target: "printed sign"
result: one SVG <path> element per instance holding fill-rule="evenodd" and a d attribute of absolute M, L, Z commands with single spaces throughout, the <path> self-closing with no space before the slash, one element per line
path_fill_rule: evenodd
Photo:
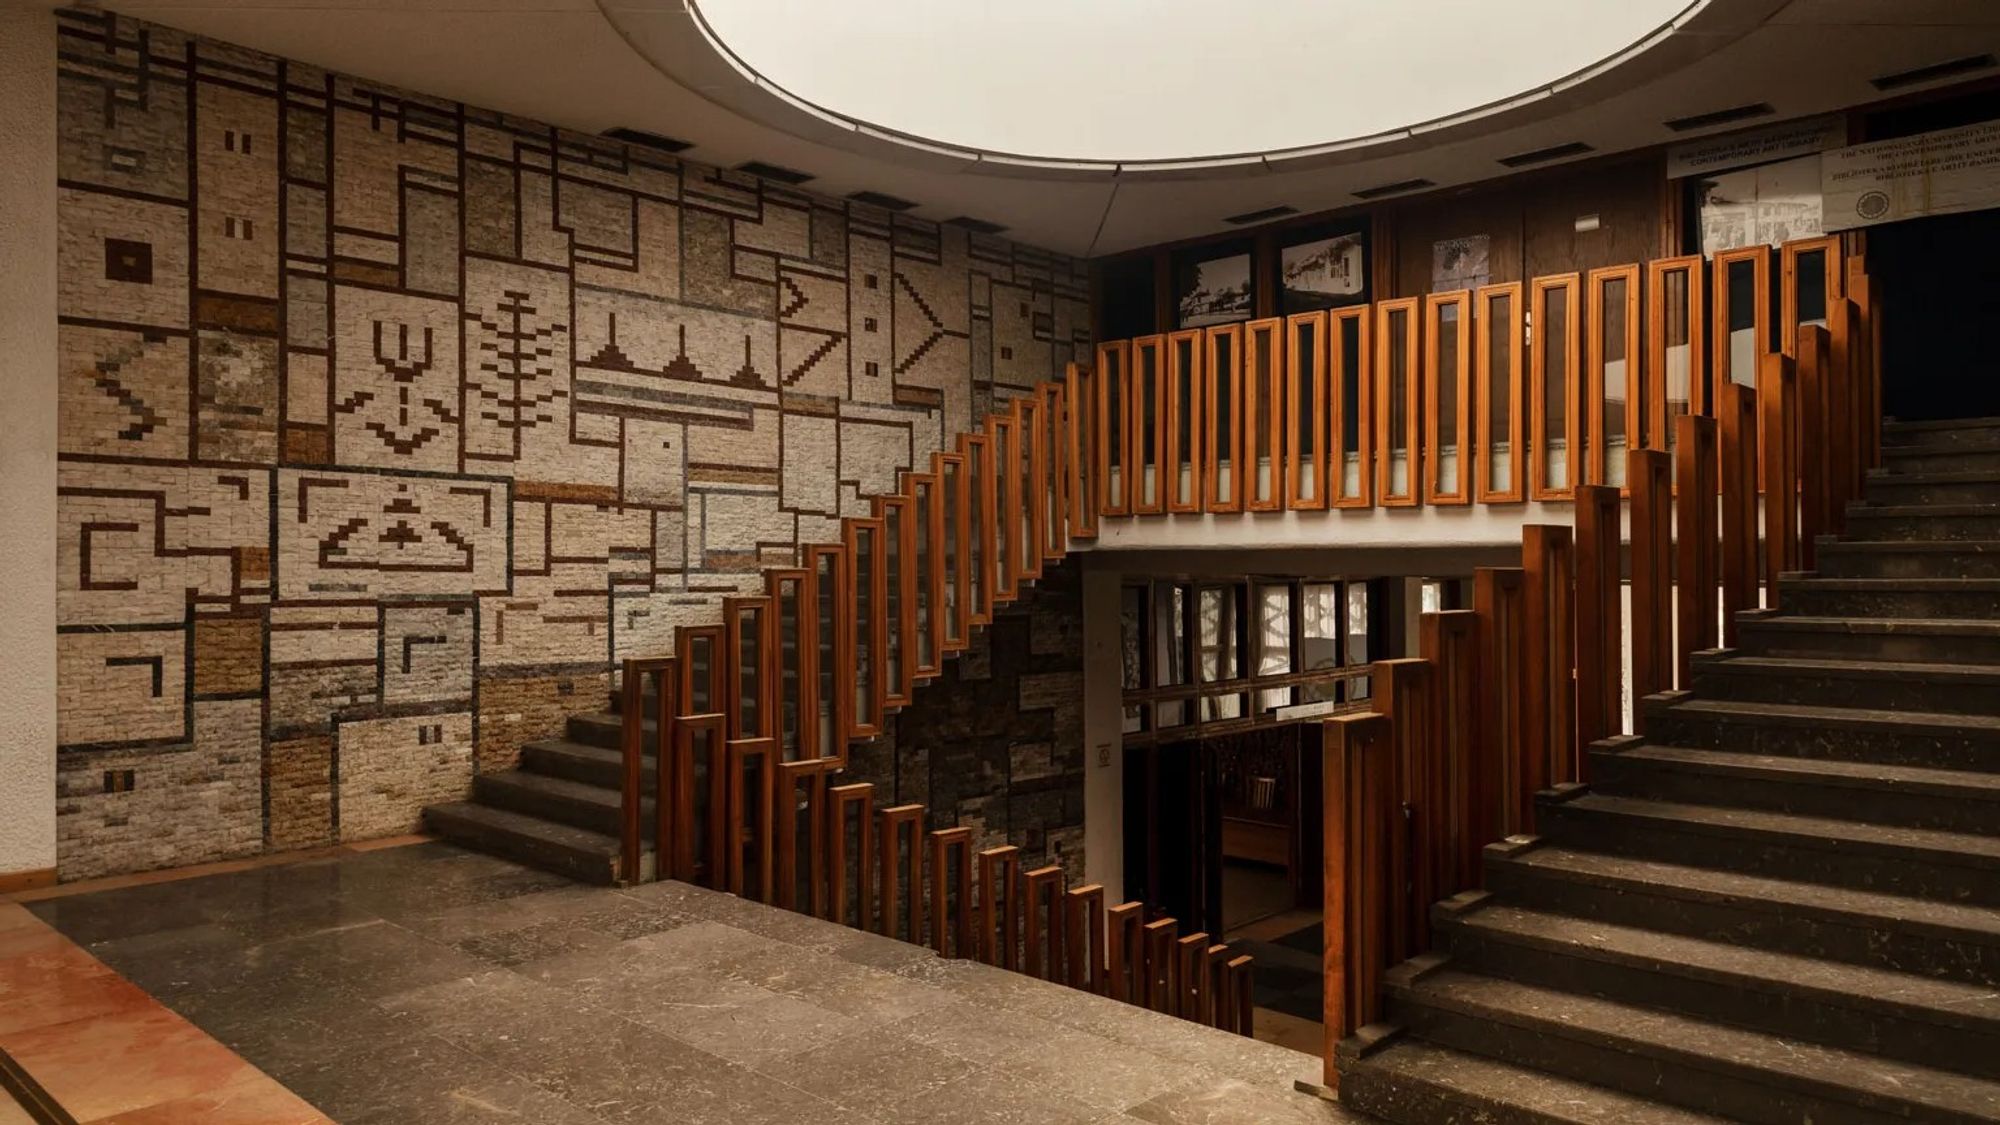
<path fill-rule="evenodd" d="M 2000 121 L 1987 121 L 1957 128 L 1836 149 L 1822 155 L 1822 189 L 1825 227 L 1829 230 L 1841 230 L 1928 215 L 1970 211 L 2000 206 Z"/>
<path fill-rule="evenodd" d="M 1816 153 L 1838 146 L 1845 140 L 1845 123 L 1839 115 L 1830 115 L 1783 123 L 1775 126 L 1687 142 L 1669 147 L 1666 174 L 1669 179 L 1711 174 L 1729 169 Z"/>

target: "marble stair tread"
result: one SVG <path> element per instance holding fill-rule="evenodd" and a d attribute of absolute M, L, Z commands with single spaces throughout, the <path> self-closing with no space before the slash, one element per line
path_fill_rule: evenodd
<path fill-rule="evenodd" d="M 1540 1071 L 1402 1036 L 1386 1048 L 1368 1056 L 1362 1065 L 1387 1077 L 1424 1088 L 1437 1097 L 1468 1109 L 1472 1116 L 1450 1120 L 1468 1122 L 1511 1122 L 1525 1119 L 1575 1125 L 1722 1125 L 1729 1120 Z"/>
<path fill-rule="evenodd" d="M 2000 503 L 1989 504 L 1969 503 L 1923 503 L 1879 504 L 1863 500 L 1850 502 L 1846 513 L 1850 519 L 1877 517 L 1885 518 L 1918 517 L 1933 519 L 1960 517 L 1987 517 L 2000 516 Z M 1854 535 L 1851 523 L 1847 535 Z"/>
<path fill-rule="evenodd" d="M 1515 1028 L 1553 1038 L 1578 1040 L 1687 1069 L 1721 1073 L 1826 1099 L 1902 1113 L 1914 1120 L 2000 1120 L 2000 1083 L 1836 1047 L 1772 1035 L 1664 1011 L 1459 970 L 1446 965 L 1407 984 L 1391 973 L 1391 989 L 1421 1004 L 1468 1016 L 1494 1026 Z"/>
<path fill-rule="evenodd" d="M 1990 1036 L 2000 1031 L 2000 993 L 1987 986 L 1661 932 L 1505 904 L 1494 904 L 1468 912 L 1452 923 L 1472 933 L 1511 945 L 1528 946 L 1678 977 L 1769 993 Z"/>
<path fill-rule="evenodd" d="M 1988 734 L 2000 739 L 2000 716 L 1835 707 L 1822 705 L 1690 698 L 1677 701 L 1662 709 L 1710 716 L 1718 719 L 1812 727 L 1839 726 L 1881 732 L 1934 732 L 1940 734 Z"/>
<path fill-rule="evenodd" d="M 473 801 L 464 801 L 428 806 L 425 810 L 426 824 L 449 839 L 482 850 L 541 865 L 586 881 L 608 884 L 616 879 L 618 841 L 612 836 Z"/>
<path fill-rule="evenodd" d="M 623 753 L 617 749 L 561 739 L 551 739 L 523 743 L 522 768 L 529 772 L 562 777 L 581 783 L 617 788 L 623 764 Z M 655 775 L 656 752 L 650 744 L 643 755 L 642 770 L 646 778 Z"/>
<path fill-rule="evenodd" d="M 2000 665 L 1935 662 L 1903 662 L 1878 660 L 1733 654 L 1715 659 L 1696 659 L 1696 673 L 1718 670 L 1772 676 L 1816 676 L 1833 678 L 1902 680 L 1935 683 L 1949 682 L 1961 684 L 1969 689 L 1988 688 L 2000 689 Z"/>
<path fill-rule="evenodd" d="M 2000 550 L 2000 540 L 1855 540 L 1821 535 L 1815 542 L 1815 551 L 1822 553 L 1890 553 L 1905 552 L 1953 555 L 1968 553 L 1988 553 Z"/>
<path fill-rule="evenodd" d="M 1982 468 L 1976 469 L 1948 470 L 1930 469 L 1913 471 L 1879 468 L 1868 470 L 1867 481 L 1897 484 L 1943 483 L 2000 483 L 2000 471 Z"/>
<path fill-rule="evenodd" d="M 1880 427 L 1885 437 L 1903 434 L 1982 429 L 2000 430 L 2000 416 L 1990 417 L 1956 418 L 1925 420 L 1907 420 L 1885 419 Z M 1884 441 L 1885 448 L 1893 448 L 1895 444 Z"/>
<path fill-rule="evenodd" d="M 1781 614 L 1740 620 L 1738 628 L 1772 632 L 1842 632 L 1856 634 L 1902 634 L 1936 636 L 2000 636 L 2000 621 L 1981 619 L 1878 617 L 1846 617 Z"/>
<path fill-rule="evenodd" d="M 561 777 L 518 770 L 479 775 L 478 784 L 483 787 L 505 788 L 543 798 L 613 811 L 620 809 L 622 798 L 619 790 Z"/>
<path fill-rule="evenodd" d="M 1796 848 L 1889 854 L 1933 863 L 2000 871 L 2000 838 L 1957 832 L 1903 827 L 1744 808 L 1676 803 L 1586 792 L 1563 803 L 1566 809 L 1653 822 L 1663 827 L 1720 836 L 1782 843 Z"/>
<path fill-rule="evenodd" d="M 1946 591 L 1991 592 L 2000 597 L 2000 579 L 1990 578 L 1882 577 L 1828 577 L 1799 575 L 1780 578 L 1782 604 L 1782 588 L 1796 587 L 1852 591 Z M 1876 541 L 1885 546 L 1904 547 L 1917 542 L 1936 542 L 1947 545 L 1957 545 L 1958 540 L 1897 541 Z"/>
<path fill-rule="evenodd" d="M 1571 881 L 1631 893 L 1717 904 L 1764 913 L 1830 919 L 1878 930 L 1915 929 L 1953 940 L 2000 947 L 2000 910 L 1842 886 L 1805 882 L 1615 854 L 1583 851 L 1547 842 L 1488 861 L 1529 869 Z"/>
<path fill-rule="evenodd" d="M 1895 790 L 1968 800 L 2000 802 L 2000 773 L 1927 768 L 1865 761 L 1766 755 L 1740 752 L 1642 744 L 1613 752 L 1619 759 L 1647 761 L 1715 775 L 1809 782 L 1820 785 L 1868 789 Z"/>

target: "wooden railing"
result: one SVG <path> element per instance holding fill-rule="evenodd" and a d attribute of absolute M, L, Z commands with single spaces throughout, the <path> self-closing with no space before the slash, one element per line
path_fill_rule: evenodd
<path fill-rule="evenodd" d="M 1335 1043 L 1379 1017 L 1383 972 L 1427 945 L 1430 904 L 1480 883 L 1478 850 L 1487 843 L 1534 830 L 1537 792 L 1586 779 L 1591 742 L 1639 734 L 1643 696 L 1690 684 L 1691 656 L 1734 640 L 1738 611 L 1777 607 L 1779 574 L 1809 567 L 1814 535 L 1835 534 L 1881 449 L 1875 287 L 1858 256 L 1834 276 L 1824 324 L 1796 324 L 1797 303 L 1786 301 L 1786 344 L 1744 365 L 1717 347 L 1716 358 L 1756 371 L 1757 387 L 1725 380 L 1690 413 L 1675 417 L 1672 451 L 1631 448 L 1618 477 L 1630 494 L 1629 609 L 1622 608 L 1619 490 L 1606 483 L 1575 486 L 1574 526 L 1526 525 L 1521 568 L 1478 568 L 1473 610 L 1423 615 L 1421 657 L 1378 664 L 1373 712 L 1325 719 L 1325 1083 L 1338 1089 Z M 1622 637 L 1632 636 L 1632 717 L 1627 721 L 1618 673 Z M 1729 255 L 1761 270 L 1768 251 Z"/>
<path fill-rule="evenodd" d="M 1067 888 L 1059 866 L 1027 870 L 1012 846 L 972 853 L 968 828 L 927 828 L 922 805 L 877 808 L 871 784 L 837 784 L 852 740 L 872 738 L 973 634 L 1109 519 L 1137 515 L 1577 500 L 1579 527 L 1528 526 L 1522 568 L 1479 571 L 1475 609 L 1426 624 L 1422 657 L 1377 666 L 1370 712 L 1327 720 L 1328 1067 L 1332 1041 L 1372 1015 L 1381 969 L 1428 941 L 1425 904 L 1474 881 L 1481 844 L 1532 826 L 1535 792 L 1582 776 L 1585 740 L 1622 729 L 1616 683 L 1619 489 L 1646 512 L 1644 614 L 1649 687 L 1686 679 L 1688 652 L 1713 644 L 1715 611 L 1751 608 L 1758 598 L 1757 472 L 1776 482 L 1764 515 L 1798 533 L 1773 531 L 1772 575 L 1811 548 L 1807 530 L 1833 530 L 1874 454 L 1873 412 L 1872 292 L 1858 258 L 1843 265 L 1834 239 L 1785 246 L 1785 280 L 1805 254 L 1825 256 L 1827 326 L 1795 325 L 1821 298 L 1788 294 L 1785 348 L 1745 366 L 1732 347 L 1767 337 L 1766 301 L 1744 311 L 1703 305 L 1741 267 L 1771 276 L 1769 248 L 1626 267 L 1102 344 L 1096 360 L 1013 400 L 874 500 L 869 516 L 843 519 L 840 542 L 802 548 L 797 565 L 766 570 L 765 594 L 727 599 L 721 625 L 680 629 L 673 658 L 626 662 L 621 878 L 643 878 L 649 839 L 655 876 L 688 880 L 1249 1033 L 1251 961 L 1132 902 L 1108 907 L 1098 886 Z M 1682 576 L 1680 647 L 1668 653 L 1664 563 L 1670 552 Z M 1660 535 L 1668 506 L 1684 532 L 1669 552 Z M 1774 458 L 1759 459 L 1759 428 L 1778 434 Z M 1738 378 L 1769 384 L 1767 410 Z"/>

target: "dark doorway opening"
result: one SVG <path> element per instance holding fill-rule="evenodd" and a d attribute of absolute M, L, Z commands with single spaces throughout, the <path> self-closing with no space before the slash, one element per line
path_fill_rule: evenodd
<path fill-rule="evenodd" d="M 1865 229 L 1868 270 L 1882 283 L 1882 377 L 1885 414 L 1906 421 L 2000 415 L 2000 369 L 1978 365 L 1993 324 L 2000 315 L 2000 209 L 1919 218 Z M 1988 90 L 1881 110 L 1867 116 L 1865 130 L 1868 141 L 1890 139 L 2000 118 L 2000 90 Z"/>

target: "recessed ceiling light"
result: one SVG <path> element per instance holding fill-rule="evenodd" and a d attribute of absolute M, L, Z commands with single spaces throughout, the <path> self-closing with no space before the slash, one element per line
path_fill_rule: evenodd
<path fill-rule="evenodd" d="M 1498 162 L 1504 166 L 1515 168 L 1558 160 L 1595 151 L 1591 145 L 1581 142 L 1570 142 L 1563 144 L 1499 158 Z"/>
<path fill-rule="evenodd" d="M 1869 80 L 1878 90 L 1888 91 L 1978 72 L 2000 65 L 1993 54 L 1982 54 L 1961 58 L 1923 67 L 1877 77 Z"/>
<path fill-rule="evenodd" d="M 864 190 L 851 193 L 846 197 L 850 200 L 886 210 L 901 212 L 911 210 L 918 205 L 914 202 L 884 193 L 870 190 Z"/>
<path fill-rule="evenodd" d="M 1355 191 L 1352 195 L 1362 199 L 1372 199 L 1420 190 L 1436 186 L 1433 180 L 1418 178 L 1373 187 Z"/>
<path fill-rule="evenodd" d="M 760 178 L 790 185 L 802 184 L 815 178 L 813 174 L 807 173 L 760 161 L 750 161 L 737 166 L 735 170 L 756 176 Z"/>
<path fill-rule="evenodd" d="M 1299 213 L 1295 207 L 1288 205 L 1278 205 L 1259 210 L 1226 217 L 1225 222 L 1234 225 L 1244 225 L 1276 219 Z"/>
<path fill-rule="evenodd" d="M 630 144 L 646 147 L 670 153 L 678 154 L 692 147 L 693 143 L 641 130 L 625 127 L 617 127 L 603 131 L 603 136 Z"/>
<path fill-rule="evenodd" d="M 1702 114 L 1667 120 L 1663 124 L 1668 128 L 1677 132 L 1689 131 L 1771 115 L 1776 111 L 1767 103 L 1753 103 Z"/>

